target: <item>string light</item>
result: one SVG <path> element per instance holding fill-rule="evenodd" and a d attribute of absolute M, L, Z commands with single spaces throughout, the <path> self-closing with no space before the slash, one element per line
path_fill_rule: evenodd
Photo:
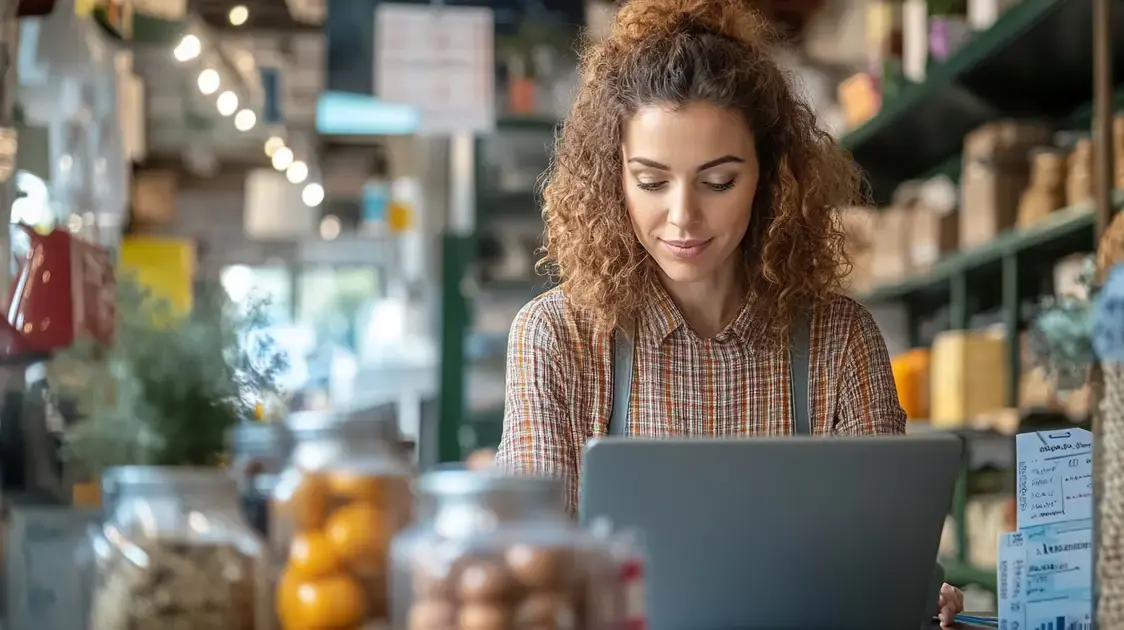
<path fill-rule="evenodd" d="M 207 68 L 200 73 L 198 77 L 197 82 L 200 91 L 205 95 L 209 95 L 213 94 L 219 89 L 221 81 L 219 73 L 215 70 L 211 68 Z"/>
<path fill-rule="evenodd" d="M 286 176 L 289 182 L 293 184 L 298 184 L 302 183 L 307 179 L 309 172 L 309 168 L 305 162 L 297 160 L 290 165 L 286 171 Z"/>
<path fill-rule="evenodd" d="M 323 187 L 319 184 L 315 183 L 307 184 L 302 191 L 302 200 L 308 207 L 317 207 L 323 202 L 325 194 Z"/>
<path fill-rule="evenodd" d="M 174 50 L 173 53 L 175 59 L 180 62 L 185 62 L 197 58 L 201 53 L 201 42 L 197 36 L 189 34 L 184 36 Z"/>
<path fill-rule="evenodd" d="M 294 159 L 294 155 L 291 149 L 283 146 L 277 149 L 273 154 L 271 160 L 272 165 L 276 170 L 281 171 L 286 170 L 292 163 Z"/>
<path fill-rule="evenodd" d="M 256 123 L 256 115 L 252 110 L 244 109 L 239 111 L 235 117 L 234 124 L 239 131 L 248 131 L 254 127 Z"/>
<path fill-rule="evenodd" d="M 234 114 L 238 107 L 239 101 L 237 95 L 233 92 L 228 90 L 219 95 L 216 105 L 219 112 L 222 116 L 230 116 Z"/>
<path fill-rule="evenodd" d="M 242 26 L 247 22 L 249 15 L 249 11 L 247 7 L 243 5 L 236 5 L 230 9 L 228 16 L 230 24 L 234 26 Z"/>

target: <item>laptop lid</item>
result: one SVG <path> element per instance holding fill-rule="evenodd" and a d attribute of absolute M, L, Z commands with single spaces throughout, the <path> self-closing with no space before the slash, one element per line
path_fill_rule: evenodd
<path fill-rule="evenodd" d="M 963 445 L 955 435 L 920 436 L 658 440 L 609 438 L 593 441 L 584 453 L 579 512 L 583 524 L 604 516 L 616 527 L 638 528 L 642 533 L 647 557 L 646 586 L 649 626 L 654 630 L 863 628 L 867 630 L 914 628 L 934 610 L 933 574 L 944 519 L 949 510 Z"/>

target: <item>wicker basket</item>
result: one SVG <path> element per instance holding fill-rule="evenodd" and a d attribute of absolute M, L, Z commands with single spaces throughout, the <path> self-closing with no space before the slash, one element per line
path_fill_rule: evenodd
<path fill-rule="evenodd" d="M 1094 493 L 1097 538 L 1096 585 L 1098 593 L 1096 617 L 1097 625 L 1101 630 L 1124 630 L 1124 525 L 1124 363 L 1106 363 L 1092 367 L 1090 374 L 1090 383 L 1093 397 Z M 1098 284 L 1103 283 L 1112 267 L 1124 262 L 1124 214 L 1118 214 L 1102 236 L 1097 253 Z"/>

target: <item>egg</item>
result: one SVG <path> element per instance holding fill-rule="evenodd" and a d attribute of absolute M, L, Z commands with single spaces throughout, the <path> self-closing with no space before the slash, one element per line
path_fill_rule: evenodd
<path fill-rule="evenodd" d="M 487 560 L 482 560 L 466 564 L 459 573 L 457 583 L 459 596 L 466 601 L 491 601 L 504 599 L 512 585 L 509 574 L 504 566 L 498 563 Z"/>
<path fill-rule="evenodd" d="M 537 630 L 576 630 L 579 625 L 573 601 L 563 593 L 539 592 L 532 593 L 523 599 L 516 608 L 514 618 L 516 628 L 533 628 Z"/>
<path fill-rule="evenodd" d="M 430 563 L 415 563 L 412 573 L 412 583 L 414 598 L 449 598 L 452 594 L 451 580 L 448 570 L 435 567 Z"/>
<path fill-rule="evenodd" d="M 542 547 L 527 545 L 515 545 L 506 552 L 505 561 L 512 575 L 525 586 L 532 589 L 545 590 L 567 584 L 572 574 L 572 553 L 565 549 Z"/>
<path fill-rule="evenodd" d="M 457 630 L 505 630 L 510 627 L 509 611 L 502 604 L 486 603 L 470 603 L 462 606 L 458 615 Z"/>
<path fill-rule="evenodd" d="M 415 603 L 410 609 L 408 625 L 410 630 L 445 630 L 453 626 L 456 615 L 455 607 L 449 602 L 441 600 L 422 600 Z"/>

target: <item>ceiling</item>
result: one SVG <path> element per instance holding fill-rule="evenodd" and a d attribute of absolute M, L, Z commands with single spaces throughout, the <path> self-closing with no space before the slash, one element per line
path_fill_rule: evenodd
<path fill-rule="evenodd" d="M 190 9 L 198 15 L 211 27 L 219 30 L 258 31 L 318 31 L 322 23 L 325 0 L 190 0 Z M 249 11 L 249 18 L 244 25 L 236 27 L 231 25 L 228 18 L 230 9 L 236 5 L 244 5 Z"/>
<path fill-rule="evenodd" d="M 194 161 L 202 160 L 204 165 L 213 158 L 222 163 L 265 162 L 264 143 L 268 137 L 286 130 L 291 145 L 301 145 L 299 136 L 310 136 L 313 128 L 316 98 L 321 90 L 323 61 L 323 36 L 317 31 L 297 29 L 284 38 L 273 32 L 241 29 L 237 31 L 204 29 L 203 51 L 198 59 L 182 63 L 175 59 L 170 46 L 137 46 L 134 51 L 134 68 L 145 84 L 147 111 L 147 141 L 150 153 L 155 159 L 186 154 Z M 279 69 L 279 106 L 283 116 L 283 129 L 258 122 L 252 130 L 245 132 L 236 130 L 232 117 L 222 117 L 217 110 L 216 95 L 203 95 L 197 84 L 199 73 L 208 68 L 217 69 L 222 77 L 220 92 L 230 86 L 238 93 L 241 107 L 250 106 L 260 114 L 263 97 L 259 70 L 265 64 Z M 304 143 L 311 152 L 310 142 Z"/>

